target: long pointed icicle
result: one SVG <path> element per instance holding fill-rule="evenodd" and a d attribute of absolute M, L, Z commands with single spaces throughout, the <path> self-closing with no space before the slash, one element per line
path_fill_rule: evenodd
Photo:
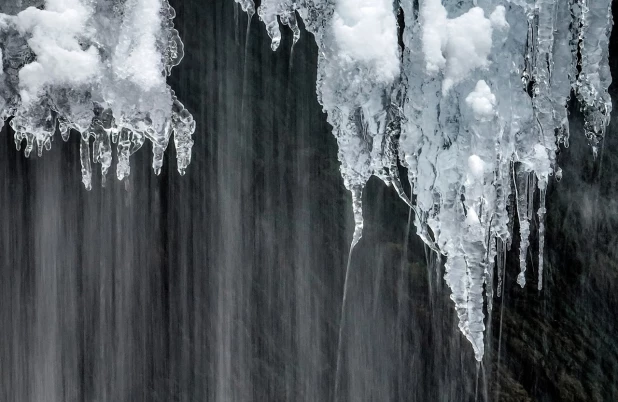
<path fill-rule="evenodd" d="M 543 286 L 544 255 L 545 229 L 545 217 L 546 209 L 545 205 L 546 201 L 546 192 L 545 188 L 539 188 L 540 198 L 540 205 L 538 210 L 539 224 L 539 230 L 538 237 L 539 235 L 538 270 L 538 291 L 542 290 Z"/>
<path fill-rule="evenodd" d="M 362 212 L 362 196 L 363 190 L 362 186 L 354 186 L 351 191 L 352 195 L 352 199 L 354 222 L 354 232 L 351 246 L 352 250 L 360 240 L 362 236 L 362 234 L 364 223 Z"/>
<path fill-rule="evenodd" d="M 517 204 L 517 213 L 520 230 L 520 243 L 519 252 L 520 272 L 517 278 L 517 283 L 523 288 L 526 283 L 525 274 L 527 266 L 527 254 L 529 245 L 530 229 L 529 208 L 532 208 L 529 204 L 529 194 L 531 190 L 529 182 L 530 180 L 530 173 L 521 170 L 517 171 L 515 180 L 517 188 L 516 200 Z"/>

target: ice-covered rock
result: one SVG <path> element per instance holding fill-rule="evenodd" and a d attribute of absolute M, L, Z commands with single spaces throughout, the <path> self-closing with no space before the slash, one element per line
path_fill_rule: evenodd
<path fill-rule="evenodd" d="M 153 143 L 153 167 L 158 174 L 162 165 L 163 154 L 173 133 L 178 151 L 178 169 L 182 174 L 191 160 L 192 133 L 195 128 L 192 116 L 177 99 L 165 80 L 172 67 L 178 64 L 183 56 L 183 45 L 173 25 L 174 11 L 166 0 L 47 0 L 36 3 L 40 8 L 32 7 L 6 10 L 20 11 L 16 15 L 0 14 L 0 47 L 3 57 L 3 74 L 0 78 L 0 113 L 3 121 L 10 117 L 18 149 L 26 141 L 26 156 L 35 148 L 39 154 L 50 146 L 58 128 L 65 140 L 71 129 L 80 133 L 83 182 L 88 189 L 91 184 L 91 160 L 101 164 L 103 176 L 107 173 L 112 161 L 112 144 L 117 143 L 118 161 L 117 176 L 120 180 L 130 173 L 129 156 L 140 148 L 146 138 Z M 95 140 L 92 149 L 89 143 L 91 137 Z"/>

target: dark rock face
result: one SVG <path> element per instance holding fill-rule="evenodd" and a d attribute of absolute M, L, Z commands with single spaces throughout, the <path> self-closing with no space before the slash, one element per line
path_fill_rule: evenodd
<path fill-rule="evenodd" d="M 272 54 L 263 24 L 254 18 L 245 44 L 246 17 L 231 0 L 172 2 L 178 14 L 176 24 L 185 42 L 186 56 L 169 83 L 197 120 L 193 162 L 184 178 L 177 175 L 172 148 L 159 178 L 150 171 L 150 149 L 143 149 L 134 156 L 131 177 L 126 185 L 110 177 L 104 189 L 95 180 L 91 193 L 81 188 L 77 137 L 64 144 L 56 141 L 43 158 L 28 160 L 15 150 L 11 134 L 5 130 L 0 155 L 0 223 L 0 401 L 332 401 L 336 376 L 340 379 L 340 401 L 618 401 L 617 275 L 618 180 L 618 134 L 614 120 L 596 162 L 585 142 L 577 107 L 573 104 L 570 147 L 559 156 L 565 177 L 549 189 L 544 290 L 537 292 L 535 250 L 530 251 L 528 287 L 518 287 L 517 239 L 508 257 L 504 291 L 489 315 L 487 357 L 478 368 L 470 346 L 460 333 L 439 260 L 427 252 L 408 223 L 409 211 L 392 190 L 372 178 L 365 194 L 365 235 L 350 257 L 346 309 L 340 308 L 352 229 L 350 199 L 339 176 L 336 144 L 315 96 L 317 50 L 312 38 L 305 33 L 290 55 L 291 37 L 286 29 L 280 50 Z M 614 76 L 618 76 L 618 57 L 612 52 Z"/>

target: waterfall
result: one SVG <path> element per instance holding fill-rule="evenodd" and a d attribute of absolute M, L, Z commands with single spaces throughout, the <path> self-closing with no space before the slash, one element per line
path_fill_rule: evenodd
<path fill-rule="evenodd" d="M 252 0 L 217 0 L 208 5 L 168 0 L 22 0 L 0 7 L 0 126 L 31 161 L 25 165 L 4 149 L 4 174 L 26 183 L 15 192 L 4 186 L 3 202 L 25 215 L 21 221 L 5 210 L 4 267 L 24 267 L 24 273 L 8 268 L 5 302 L 13 311 L 1 319 L 15 329 L 4 337 L 18 346 L 14 355 L 3 348 L 1 357 L 22 374 L 11 376 L 7 400 L 359 400 L 454 400 L 468 394 L 489 401 L 506 380 L 503 357 L 514 327 L 508 323 L 511 297 L 533 292 L 527 284 L 536 273 L 534 293 L 549 318 L 557 308 L 546 303 L 559 290 L 557 280 L 555 234 L 558 202 L 588 219 L 586 251 L 607 232 L 613 206 L 604 190 L 587 191 L 583 186 L 575 209 L 552 187 L 563 178 L 579 183 L 573 172 L 580 168 L 607 182 L 602 166 L 605 137 L 612 110 L 609 52 L 612 22 L 611 0 L 262 0 L 257 8 Z M 548 321 L 534 321 L 542 340 L 525 338 L 547 355 Z M 88 192 L 67 194 L 76 173 L 65 174 L 67 165 L 77 172 Z M 562 157 L 567 147 L 586 142 L 589 156 Z M 154 177 L 148 174 L 140 148 L 151 148 Z M 374 226 L 381 220 L 398 234 L 390 238 Z M 162 355 L 149 362 L 139 353 L 159 349 Z M 580 392 L 568 375 L 561 372 L 564 387 Z M 594 266 L 614 267 L 611 252 Z M 68 142 L 65 149 L 51 145 L 57 136 Z M 169 173 L 172 156 L 180 176 Z M 92 172 L 92 161 L 101 165 L 101 175 Z M 599 324 L 598 337 L 606 340 L 604 324 Z M 105 182 L 111 168 L 119 179 Z M 583 308 L 574 299 L 570 314 Z M 66 379 L 81 377 L 79 387 Z M 577 300 L 577 290 L 564 293 Z"/>

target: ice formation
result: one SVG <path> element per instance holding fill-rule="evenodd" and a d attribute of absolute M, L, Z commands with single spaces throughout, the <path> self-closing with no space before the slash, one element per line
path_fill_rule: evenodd
<path fill-rule="evenodd" d="M 183 56 L 183 45 L 173 25 L 174 11 L 166 0 L 28 0 L 14 5 L 0 6 L 0 11 L 14 14 L 0 14 L 0 52 L 2 64 L 0 75 L 0 127 L 12 116 L 10 123 L 15 132 L 15 140 L 18 150 L 25 139 L 27 157 L 36 146 L 38 154 L 50 147 L 57 129 L 66 141 L 72 129 L 81 135 L 82 181 L 88 189 L 91 185 L 91 160 L 100 163 L 104 178 L 112 163 L 112 142 L 117 148 L 116 176 L 123 180 L 130 172 L 129 157 L 141 147 L 147 138 L 153 144 L 153 168 L 158 174 L 163 162 L 163 154 L 173 133 L 176 148 L 178 170 L 182 175 L 191 159 L 192 135 L 195 129 L 193 118 L 166 83 L 166 77 Z"/>
<path fill-rule="evenodd" d="M 555 154 L 560 146 L 569 146 L 567 102 L 574 93 L 585 117 L 585 134 L 595 155 L 610 117 L 608 46 L 612 21 L 610 0 L 290 0 L 263 0 L 257 11 L 252 0 L 234 0 L 249 16 L 260 15 L 276 51 L 282 42 L 279 21 L 292 30 L 294 44 L 300 37 L 297 13 L 314 36 L 319 49 L 317 94 L 337 139 L 342 178 L 352 195 L 355 226 L 353 246 L 362 238 L 362 191 L 372 174 L 393 186 L 401 198 L 414 210 L 417 233 L 429 247 L 447 257 L 445 279 L 451 290 L 461 331 L 471 343 L 478 361 L 484 354 L 484 305 L 491 309 L 495 260 L 504 269 L 504 251 L 510 247 L 515 218 L 519 227 L 520 274 L 517 282 L 525 285 L 530 232 L 535 210 L 539 220 L 538 287 L 542 286 L 545 196 L 550 176 L 561 177 Z M 80 133 L 83 183 L 91 187 L 91 160 L 100 163 L 104 176 L 112 164 L 112 143 L 117 143 L 117 176 L 120 180 L 130 173 L 129 157 L 148 139 L 153 145 L 153 167 L 158 174 L 171 134 L 176 145 L 178 169 L 182 174 L 190 161 L 194 120 L 166 83 L 166 77 L 183 56 L 183 45 L 173 25 L 174 12 L 166 0 L 23 0 L 0 7 L 0 125 L 11 116 L 17 147 L 26 139 L 26 152 L 48 150 L 57 129 L 66 141 L 71 129 Z M 398 168 L 404 166 L 413 193 L 405 195 Z M 404 23 L 398 27 L 396 13 L 402 13 Z"/>
<path fill-rule="evenodd" d="M 338 141 L 342 178 L 352 194 L 355 226 L 353 245 L 361 239 L 363 223 L 361 201 L 363 188 L 371 175 L 376 175 L 393 187 L 415 212 L 417 232 L 429 247 L 447 256 L 445 279 L 451 290 L 461 331 L 472 344 L 477 361 L 484 355 L 484 302 L 491 309 L 495 260 L 503 270 L 504 251 L 510 247 L 514 220 L 519 222 L 521 272 L 517 283 L 524 286 L 531 224 L 535 208 L 539 221 L 538 288 L 542 287 L 545 195 L 550 176 L 562 176 L 555 157 L 559 146 L 568 146 L 567 101 L 574 93 L 585 117 L 585 133 L 594 155 L 608 123 L 612 105 L 607 91 L 611 80 L 608 63 L 608 43 L 612 22 L 610 0 L 403 0 L 394 3 L 390 0 L 263 0 L 258 13 L 273 40 L 272 49 L 278 49 L 281 38 L 277 17 L 294 29 L 295 42 L 298 36 L 295 12 L 301 16 L 309 32 L 313 33 L 319 48 L 317 93 Z M 404 193 L 398 173 L 398 163 L 406 168 L 413 193 L 409 196 Z M 246 11 L 254 8 L 251 0 L 238 0 Z M 403 13 L 405 25 L 398 26 L 395 13 Z M 402 38 L 404 47 L 398 46 L 398 33 Z"/>

